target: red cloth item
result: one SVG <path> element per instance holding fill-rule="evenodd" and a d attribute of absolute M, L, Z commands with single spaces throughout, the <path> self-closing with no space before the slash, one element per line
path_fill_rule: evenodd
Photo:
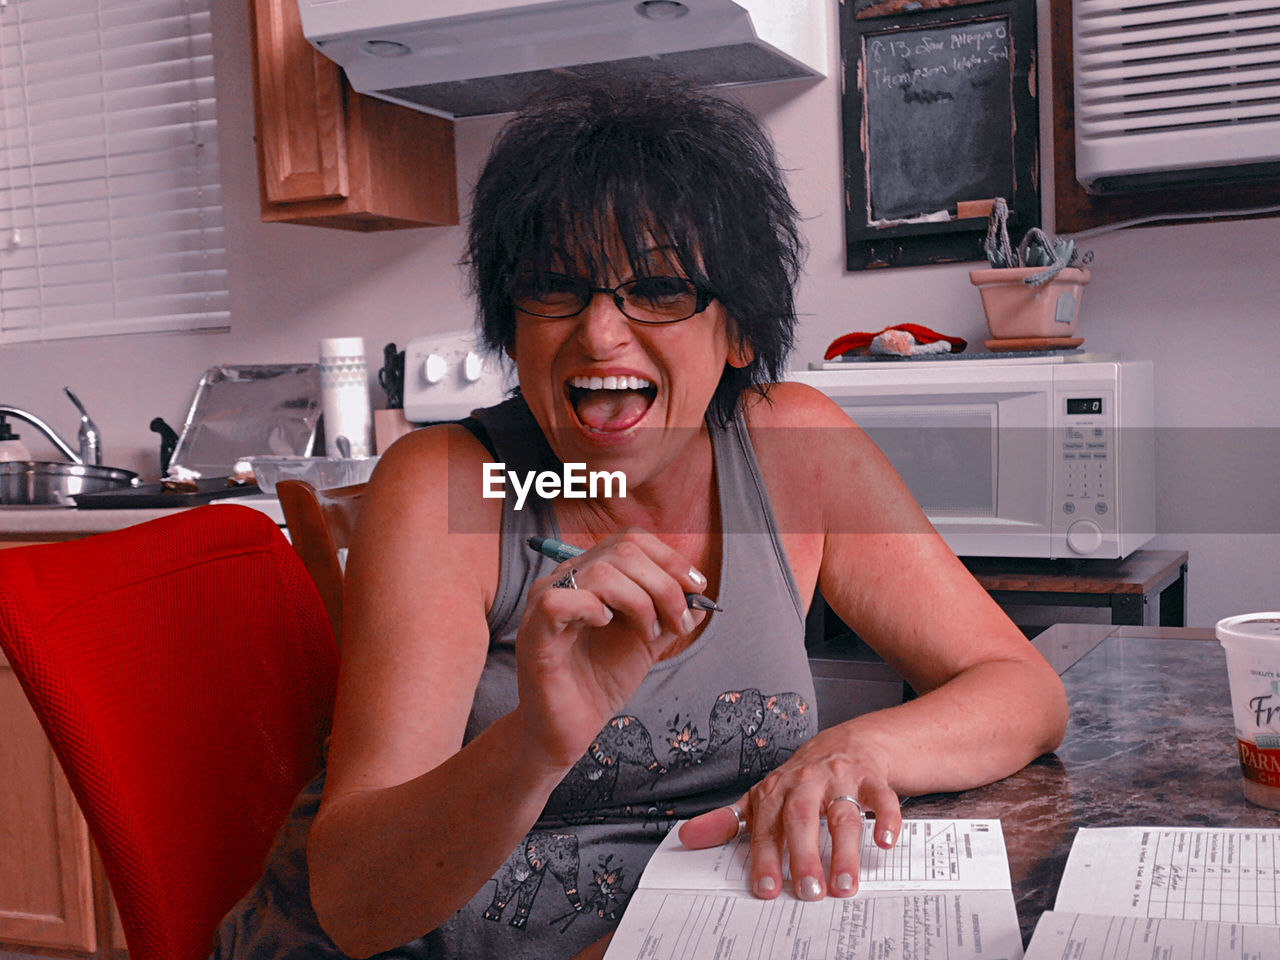
<path fill-rule="evenodd" d="M 823 359 L 830 360 L 850 351 L 868 349 L 875 337 L 888 330 L 899 330 L 909 333 L 918 343 L 927 343 L 946 341 L 951 345 L 951 352 L 956 353 L 963 352 L 968 342 L 961 338 L 946 336 L 921 325 L 910 323 L 903 323 L 888 327 L 876 332 L 851 332 L 835 339 L 828 347 Z"/>
<path fill-rule="evenodd" d="M 324 604 L 299 556 L 267 515 L 241 505 L 209 505 L 83 539 L 0 550 L 0 647 L 44 727 L 96 842 L 118 909 L 131 960 L 205 960 L 218 921 L 261 875 L 265 857 L 298 792 L 318 769 L 336 690 L 338 651 Z"/>

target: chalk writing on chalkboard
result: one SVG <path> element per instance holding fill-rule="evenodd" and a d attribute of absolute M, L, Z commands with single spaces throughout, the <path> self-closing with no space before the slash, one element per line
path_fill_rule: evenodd
<path fill-rule="evenodd" d="M 868 156 L 869 222 L 873 224 L 938 214 L 963 201 L 1012 195 L 1012 107 L 1009 22 L 1003 18 L 969 23 L 864 36 L 864 120 Z"/>
<path fill-rule="evenodd" d="M 897 11 L 898 0 L 884 0 L 856 15 L 847 0 L 840 7 L 847 266 L 850 270 L 980 258 L 987 213 L 995 196 L 1009 199 L 1011 230 L 1023 232 L 1038 223 L 1038 111 L 1035 80 L 1035 0 L 920 0 Z"/>

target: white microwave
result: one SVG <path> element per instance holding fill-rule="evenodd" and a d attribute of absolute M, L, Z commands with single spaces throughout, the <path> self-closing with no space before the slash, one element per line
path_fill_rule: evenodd
<path fill-rule="evenodd" d="M 1153 367 L 1149 361 L 1123 361 L 1087 354 L 1024 357 L 956 356 L 950 359 L 837 361 L 790 373 L 790 378 L 816 387 L 836 401 L 882 448 L 947 544 L 960 556 L 1059 558 L 1123 558 L 1155 536 Z"/>

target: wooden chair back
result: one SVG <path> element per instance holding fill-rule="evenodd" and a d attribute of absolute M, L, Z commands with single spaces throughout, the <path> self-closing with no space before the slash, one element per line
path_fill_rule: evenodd
<path fill-rule="evenodd" d="M 276 483 L 276 492 L 279 497 L 292 544 L 315 583 L 322 598 L 336 639 L 340 644 L 343 610 L 343 564 L 340 552 L 348 547 L 354 530 L 366 483 L 319 490 L 304 480 L 288 479 Z"/>

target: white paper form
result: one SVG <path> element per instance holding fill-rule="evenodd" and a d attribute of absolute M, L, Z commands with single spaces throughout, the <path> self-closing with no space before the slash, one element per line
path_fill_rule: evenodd
<path fill-rule="evenodd" d="M 806 902 L 785 894 L 771 902 L 740 894 L 640 889 L 634 893 L 606 954 L 606 960 L 896 960 L 1021 960 L 1024 950 L 1011 891 L 880 893 Z"/>
<path fill-rule="evenodd" d="M 1218 921 L 1107 916 L 1060 912 L 1054 910 L 1041 915 L 1024 960 L 1152 960 L 1274 960 L 1280 956 L 1280 927 Z"/>
<path fill-rule="evenodd" d="M 894 850 L 882 851 L 864 835 L 858 895 L 809 902 L 797 900 L 788 890 L 772 901 L 761 900 L 750 894 L 746 837 L 717 848 L 697 851 L 682 847 L 674 829 L 651 858 L 606 954 L 606 960 L 934 960 L 1021 960 L 1023 951 L 1000 821 L 908 821 Z M 824 832 L 823 855 L 829 857 L 829 843 Z"/>
<path fill-rule="evenodd" d="M 886 890 L 1010 890 L 1011 885 L 1006 848 L 999 820 L 904 820 L 897 844 L 885 851 L 874 844 L 871 829 L 864 829 L 860 849 L 859 890 L 866 892 Z M 740 891 L 749 894 L 749 835 L 745 834 L 720 847 L 694 850 L 682 846 L 674 828 L 663 841 L 642 874 L 639 887 L 664 887 L 686 889 Z M 825 866 L 830 864 L 830 835 L 823 829 L 819 849 Z"/>
<path fill-rule="evenodd" d="M 1055 911 L 1116 916 L 1225 921 L 1249 924 L 1280 924 L 1280 830 L 1247 828 L 1136 827 L 1130 828 L 1081 828 L 1074 840 L 1055 903 Z"/>

